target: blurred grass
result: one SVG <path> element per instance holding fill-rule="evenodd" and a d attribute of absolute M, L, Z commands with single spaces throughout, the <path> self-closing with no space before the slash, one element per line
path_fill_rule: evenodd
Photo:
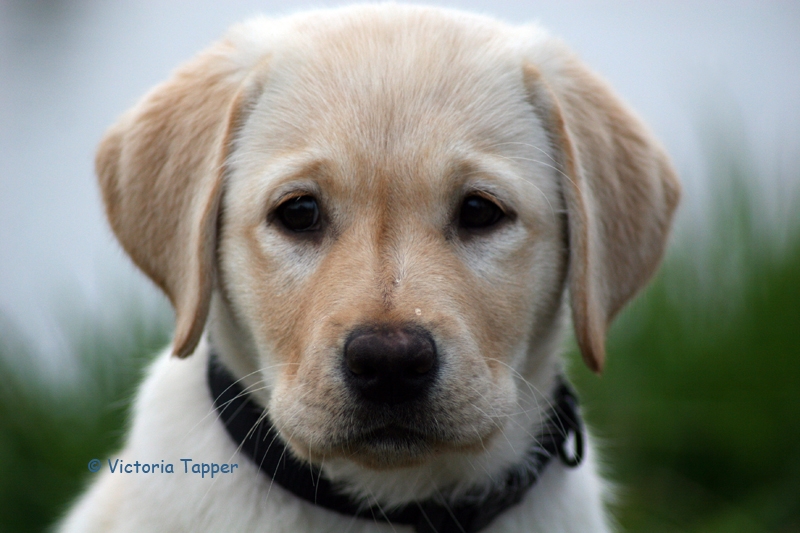
<path fill-rule="evenodd" d="M 66 355 L 58 364 L 32 352 L 32 343 L 19 335 L 19 330 L 7 316 L 0 316 L 0 532 L 43 531 L 56 520 L 89 480 L 88 461 L 93 458 L 103 458 L 121 442 L 130 400 L 141 375 L 141 369 L 157 350 L 165 346 L 169 340 L 171 323 L 167 309 L 149 309 L 134 298 L 128 298 L 126 307 L 119 306 L 110 314 L 102 314 L 74 304 L 72 309 L 63 309 L 61 323 L 67 346 Z"/>
<path fill-rule="evenodd" d="M 582 394 L 587 418 L 598 434 L 613 477 L 621 487 L 615 513 L 624 531 L 655 533 L 680 531 L 710 533 L 800 532 L 800 235 L 799 218 L 789 210 L 788 217 L 765 212 L 760 185 L 742 152 L 719 145 L 711 168 L 713 203 L 709 219 L 684 229 L 652 284 L 617 319 L 609 335 L 607 368 L 600 380 L 580 365 L 580 356 L 572 349 L 571 374 Z M 781 205 L 798 207 L 796 187 L 791 198 L 780 198 Z"/>
<path fill-rule="evenodd" d="M 622 487 L 617 516 L 626 531 L 657 532 L 691 531 L 702 532 L 800 532 L 800 240 L 778 258 L 751 255 L 741 264 L 744 269 L 740 286 L 721 286 L 718 293 L 697 285 L 687 255 L 672 255 L 653 285 L 621 315 L 609 338 L 607 370 L 600 380 L 574 363 L 572 375 L 582 393 L 588 420 L 598 430 L 614 477 Z"/>
<path fill-rule="evenodd" d="M 597 433 L 613 479 L 620 485 L 616 514 L 624 531 L 651 533 L 683 531 L 701 533 L 800 532 L 800 232 L 796 226 L 761 224 L 761 212 L 749 183 L 756 182 L 751 169 L 729 151 L 716 158 L 713 211 L 702 225 L 708 232 L 685 227 L 652 285 L 618 317 L 609 335 L 607 368 L 601 380 L 586 371 L 573 348 L 571 374 L 582 394 L 586 417 Z M 86 465 L 90 458 L 103 458 L 120 443 L 131 395 L 150 356 L 169 341 L 169 312 L 148 310 L 131 298 L 117 298 L 100 312 L 78 307 L 64 313 L 63 327 L 71 356 L 64 365 L 47 366 L 7 318 L 0 316 L 0 532 L 43 531 L 91 478 Z"/>

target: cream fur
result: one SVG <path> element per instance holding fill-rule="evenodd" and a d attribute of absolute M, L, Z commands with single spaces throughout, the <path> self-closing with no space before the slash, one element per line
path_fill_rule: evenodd
<path fill-rule="evenodd" d="M 401 527 L 350 519 L 303 503 L 268 481 L 237 450 L 216 418 L 204 379 L 210 341 L 226 366 L 267 410 L 293 454 L 317 464 L 354 496 L 388 507 L 442 492 L 455 495 L 474 486 L 487 488 L 506 468 L 519 462 L 547 412 L 549 397 L 560 369 L 559 346 L 569 309 L 584 360 L 595 372 L 603 369 L 605 329 L 618 310 L 651 276 L 662 256 L 680 185 L 660 145 L 603 82 L 557 41 L 535 26 L 511 27 L 486 18 L 446 10 L 390 4 L 305 13 L 279 20 L 257 19 L 238 26 L 152 91 L 109 130 L 98 151 L 97 166 L 110 223 L 130 257 L 167 293 L 177 312 L 174 346 L 155 361 L 135 403 L 132 429 L 119 459 L 182 464 L 180 459 L 239 464 L 238 472 L 211 480 L 184 475 L 101 474 L 61 525 L 61 531 L 170 531 L 357 532 L 408 531 Z M 348 391 L 339 372 L 344 339 L 357 326 L 369 324 L 414 324 L 432 332 L 442 366 L 436 388 L 418 422 L 428 441 L 419 450 L 349 445 L 346 436 L 359 429 L 354 414 L 365 408 Z M 554 460 L 522 503 L 497 518 L 485 532 L 608 532 L 604 501 L 608 492 L 597 472 L 591 447 L 586 461 L 573 471 Z M 322 230 L 304 238 L 280 228 L 274 212 L 288 197 L 312 195 L 322 207 Z M 507 213 L 502 222 L 484 234 L 464 233 L 455 221 L 461 200 L 472 193 L 489 198 Z"/>

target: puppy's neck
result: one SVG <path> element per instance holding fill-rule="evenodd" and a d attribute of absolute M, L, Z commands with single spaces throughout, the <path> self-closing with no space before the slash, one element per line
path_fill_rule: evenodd
<path fill-rule="evenodd" d="M 206 330 L 210 343 L 215 349 L 218 359 L 237 381 L 244 390 L 249 392 L 260 405 L 265 406 L 269 404 L 270 394 L 270 389 L 264 382 L 255 341 L 246 328 L 239 323 L 223 295 L 215 294 L 212 298 Z"/>

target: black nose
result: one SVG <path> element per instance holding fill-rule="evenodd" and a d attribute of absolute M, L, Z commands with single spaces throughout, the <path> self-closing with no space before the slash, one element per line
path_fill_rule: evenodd
<path fill-rule="evenodd" d="M 434 380 L 438 366 L 435 344 L 430 334 L 421 328 L 376 327 L 356 330 L 349 337 L 344 348 L 344 370 L 349 387 L 366 400 L 389 404 L 395 404 L 419 398 L 429 389 Z"/>

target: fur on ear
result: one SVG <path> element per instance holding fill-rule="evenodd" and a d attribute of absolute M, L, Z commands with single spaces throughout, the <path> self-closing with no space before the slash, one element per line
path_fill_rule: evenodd
<path fill-rule="evenodd" d="M 601 373 L 604 364 L 606 332 L 616 313 L 649 279 L 656 270 L 664 251 L 672 219 L 680 197 L 680 184 L 664 150 L 633 113 L 624 106 L 607 85 L 568 51 L 558 46 L 546 50 L 555 56 L 544 58 L 539 67 L 529 63 L 523 64 L 523 78 L 531 104 L 547 130 L 563 180 L 562 189 L 567 210 L 569 247 L 569 286 L 573 323 L 578 344 L 585 362 L 594 372 Z"/>
<path fill-rule="evenodd" d="M 200 339 L 206 322 L 215 275 L 215 256 L 217 216 L 221 195 L 225 162 L 243 107 L 247 69 L 234 59 L 235 46 L 229 41 L 221 41 L 200 54 L 176 71 L 168 81 L 156 87 L 112 126 L 101 141 L 96 158 L 96 169 L 110 224 L 123 247 L 138 267 L 164 291 L 175 309 L 177 322 L 172 353 L 183 358 L 192 353 Z"/>

